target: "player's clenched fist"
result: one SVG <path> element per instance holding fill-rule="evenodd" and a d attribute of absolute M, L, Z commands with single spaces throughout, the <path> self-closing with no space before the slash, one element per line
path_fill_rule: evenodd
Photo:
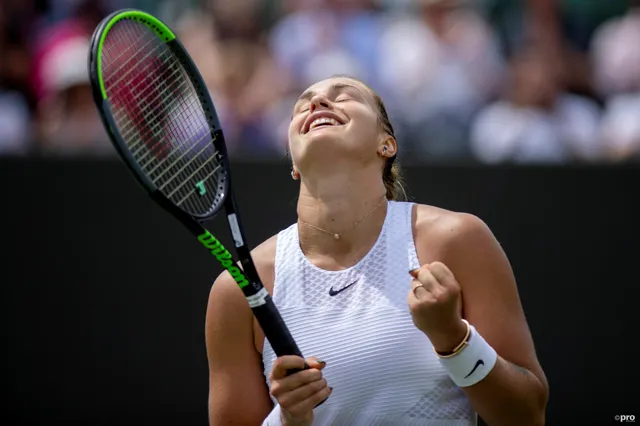
<path fill-rule="evenodd" d="M 284 426 L 310 426 L 313 422 L 313 409 L 328 398 L 332 390 L 323 377 L 321 370 L 325 367 L 325 363 L 314 358 L 307 358 L 306 363 L 309 368 L 289 375 L 289 370 L 301 369 L 305 367 L 305 360 L 296 356 L 283 356 L 276 359 L 270 374 L 271 387 L 270 394 L 277 400 L 282 412 L 282 421 Z"/>
<path fill-rule="evenodd" d="M 410 272 L 414 279 L 407 299 L 413 321 L 417 328 L 424 332 L 438 351 L 445 352 L 453 349 L 463 338 L 466 332 L 466 327 L 461 318 L 461 288 L 453 274 L 446 265 L 440 262 L 433 263 L 424 265 L 418 269 Z"/>

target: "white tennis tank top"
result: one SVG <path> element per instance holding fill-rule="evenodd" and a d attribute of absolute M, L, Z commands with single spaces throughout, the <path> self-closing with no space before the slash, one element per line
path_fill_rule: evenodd
<path fill-rule="evenodd" d="M 348 269 L 339 271 L 322 270 L 309 262 L 300 248 L 296 223 L 278 233 L 275 262 L 274 302 L 305 357 L 315 356 L 328 363 L 322 373 L 334 391 L 326 402 L 315 410 L 314 426 L 469 426 L 477 424 L 477 418 L 465 394 L 453 382 L 440 365 L 427 337 L 414 326 L 406 301 L 411 281 L 409 270 L 419 266 L 412 233 L 412 203 L 389 202 L 386 218 L 376 243 L 360 262 Z M 267 380 L 276 356 L 266 339 L 263 349 L 264 374 Z"/>

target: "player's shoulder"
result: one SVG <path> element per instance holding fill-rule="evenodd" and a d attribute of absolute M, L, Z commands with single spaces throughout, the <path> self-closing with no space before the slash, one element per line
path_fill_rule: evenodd
<path fill-rule="evenodd" d="M 275 253 L 277 241 L 277 235 L 273 235 L 255 247 L 251 252 L 251 257 L 263 285 L 270 293 L 273 286 L 275 257 Z M 214 282 L 211 291 L 210 297 L 222 298 L 226 301 L 236 300 L 239 303 L 245 304 L 243 292 L 238 291 L 236 282 L 228 271 L 224 270 L 217 276 Z M 237 267 L 242 268 L 240 262 Z"/>
<path fill-rule="evenodd" d="M 262 269 L 269 268 L 273 269 L 275 262 L 275 257 L 277 244 L 278 234 L 275 234 L 265 240 L 254 248 L 251 253 L 254 262 L 259 271 Z"/>
<path fill-rule="evenodd" d="M 422 204 L 416 204 L 413 217 L 414 236 L 417 242 L 424 242 L 431 245 L 436 244 L 440 246 L 449 246 L 461 243 L 465 244 L 474 242 L 476 243 L 483 239 L 489 238 L 493 238 L 493 234 L 487 224 L 480 218 L 474 214 L 449 210 L 434 206 Z"/>

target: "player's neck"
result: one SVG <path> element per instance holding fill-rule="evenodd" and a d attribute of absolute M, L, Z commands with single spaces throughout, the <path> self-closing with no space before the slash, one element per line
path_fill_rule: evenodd
<path fill-rule="evenodd" d="M 344 256 L 351 257 L 366 253 L 378 236 L 386 215 L 385 188 L 381 181 L 365 175 L 344 177 L 337 174 L 323 177 L 320 182 L 302 182 L 298 206 L 298 228 L 301 247 L 307 255 L 330 255 L 335 257 Z"/>

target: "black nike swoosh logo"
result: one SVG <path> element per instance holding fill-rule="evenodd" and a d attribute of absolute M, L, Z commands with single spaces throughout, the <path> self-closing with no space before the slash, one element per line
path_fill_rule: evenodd
<path fill-rule="evenodd" d="M 360 280 L 357 280 L 352 283 L 338 290 L 334 290 L 333 287 L 330 288 L 329 293 L 330 296 L 334 296 L 345 290 L 350 287 L 357 283 Z"/>
<path fill-rule="evenodd" d="M 475 365 L 471 371 L 468 375 L 464 377 L 465 379 L 472 375 L 480 365 L 484 365 L 484 364 L 483 360 L 478 360 Z"/>

